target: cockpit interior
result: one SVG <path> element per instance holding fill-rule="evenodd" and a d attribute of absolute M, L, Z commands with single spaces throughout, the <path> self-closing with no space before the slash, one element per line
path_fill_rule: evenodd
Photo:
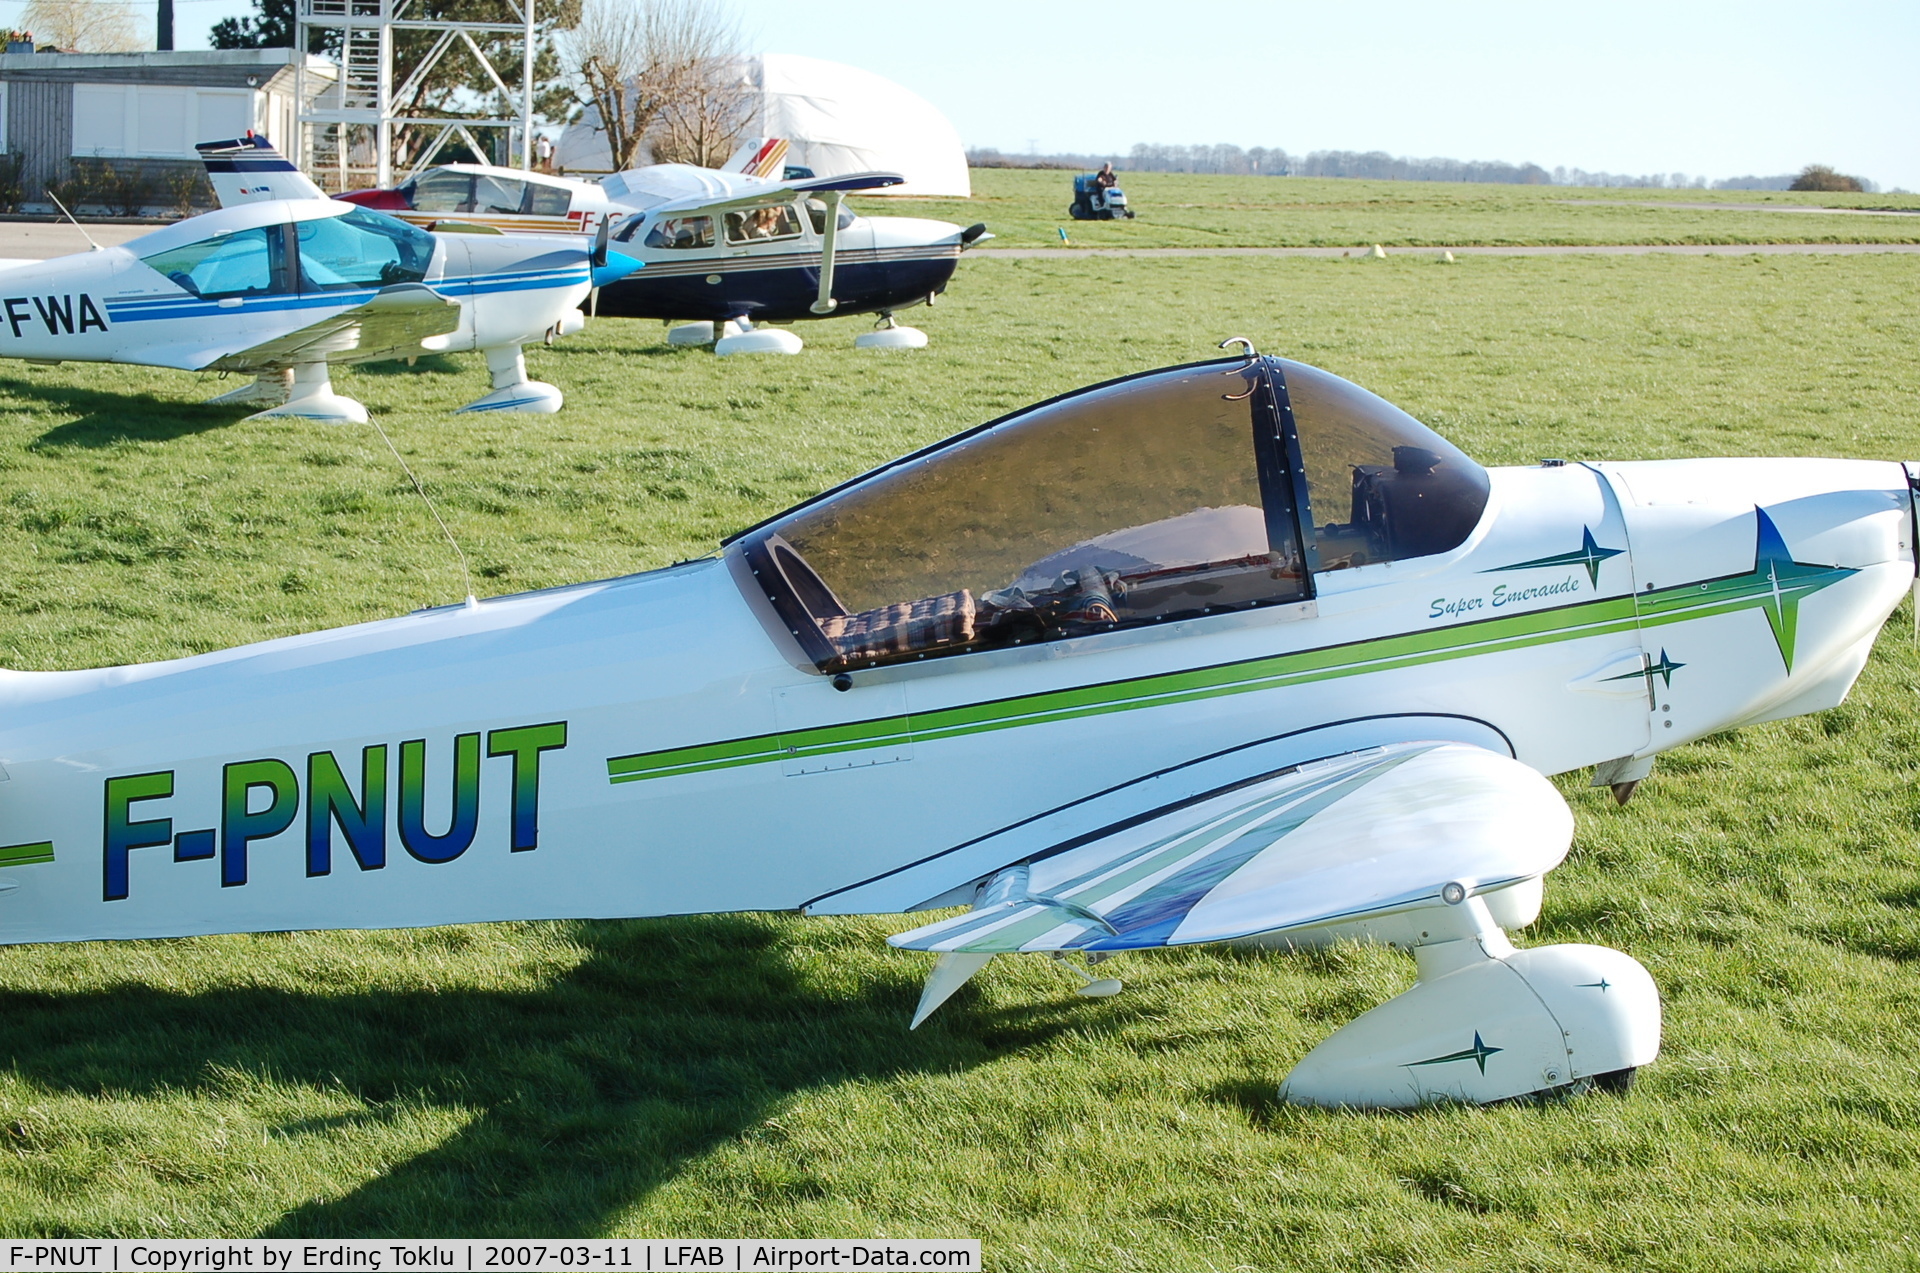
<path fill-rule="evenodd" d="M 1485 470 L 1399 408 L 1331 373 L 1279 358 L 1225 360 L 1147 373 L 1082 390 L 988 423 L 870 473 L 734 537 L 776 612 L 821 672 L 833 672 L 1085 635 L 1306 600 L 1313 595 L 1313 575 L 1446 552 L 1464 542 L 1481 517 L 1491 488 Z"/>
<path fill-rule="evenodd" d="M 423 281 L 431 265 L 435 242 L 429 234 L 385 215 L 358 207 L 339 215 L 276 224 L 217 235 L 142 257 L 144 263 L 193 296 L 208 299 L 352 290 Z"/>

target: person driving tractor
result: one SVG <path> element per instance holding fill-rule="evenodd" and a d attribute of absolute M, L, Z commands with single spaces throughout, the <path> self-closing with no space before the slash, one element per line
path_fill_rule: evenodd
<path fill-rule="evenodd" d="M 1112 220 L 1118 218 L 1132 219 L 1135 212 L 1129 207 L 1125 193 L 1120 189 L 1112 161 L 1106 161 L 1096 173 L 1077 176 L 1073 179 L 1074 201 L 1068 210 L 1069 217 L 1076 220 Z"/>

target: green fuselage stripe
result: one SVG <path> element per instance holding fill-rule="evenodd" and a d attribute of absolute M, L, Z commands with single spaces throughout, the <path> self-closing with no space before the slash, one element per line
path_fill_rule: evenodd
<path fill-rule="evenodd" d="M 42 863 L 55 861 L 53 842 L 37 842 L 0 847 L 0 867 Z"/>
<path fill-rule="evenodd" d="M 1597 636 L 1634 633 L 1640 626 L 1668 624 L 1774 604 L 1775 585 L 1762 569 L 1744 574 L 1644 593 L 1596 599 L 1567 606 L 1220 665 L 923 712 L 609 758 L 609 781 L 617 783 L 915 743 L 1286 687 Z"/>

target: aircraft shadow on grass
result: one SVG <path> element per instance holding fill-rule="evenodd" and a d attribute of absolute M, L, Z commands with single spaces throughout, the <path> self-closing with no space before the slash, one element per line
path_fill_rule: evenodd
<path fill-rule="evenodd" d="M 104 448 L 125 441 L 167 441 L 224 427 L 242 419 L 250 408 L 238 408 L 227 411 L 206 404 L 71 385 L 38 384 L 30 380 L 0 378 L 0 394 L 36 401 L 49 409 L 76 416 L 46 431 L 30 445 L 35 448 Z"/>
<path fill-rule="evenodd" d="M 764 1122 L 800 1093 L 845 1081 L 966 1068 L 1045 1040 L 1068 1025 L 1082 1002 L 953 1013 L 953 1030 L 905 1030 L 917 988 L 914 968 L 840 996 L 809 987 L 786 963 L 778 927 L 743 917 L 700 917 L 662 921 L 581 922 L 574 935 L 591 953 L 568 973 L 533 989 L 398 989 L 334 995 L 242 986 L 185 995 L 133 984 L 93 994 L 0 993 L 0 1009 L 10 1023 L 3 1062 L 34 1085 L 91 1097 L 205 1090 L 220 1073 L 267 1075 L 293 1084 L 338 1085 L 375 1107 L 363 1113 L 289 1123 L 283 1135 L 378 1125 L 391 1103 L 481 1111 L 455 1135 L 332 1200 L 316 1200 L 289 1211 L 261 1236 L 544 1236 L 603 1233 L 623 1212 L 718 1145 Z M 789 1196 L 807 1197 L 819 1187 L 802 1179 Z"/>
<path fill-rule="evenodd" d="M 35 401 L 50 409 L 73 414 L 77 417 L 48 430 L 31 444 L 35 448 L 104 448 L 126 441 L 168 441 L 229 426 L 249 417 L 259 404 L 221 404 L 97 390 L 80 386 L 39 384 L 27 379 L 0 379 L 0 393 Z M 365 364 L 355 369 L 358 374 L 386 377 L 410 375 L 455 375 L 467 370 L 449 356 L 426 356 L 412 367 L 404 362 Z M 235 379 L 226 387 L 237 387 L 242 382 Z"/>
<path fill-rule="evenodd" d="M 386 377 L 418 375 L 450 375 L 461 374 L 467 370 L 457 359 L 445 354 L 427 354 L 410 361 L 403 359 L 363 363 L 352 368 L 356 375 Z"/>

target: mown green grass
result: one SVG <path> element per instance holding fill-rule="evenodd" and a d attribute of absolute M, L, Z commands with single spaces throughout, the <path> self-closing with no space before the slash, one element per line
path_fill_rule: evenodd
<path fill-rule="evenodd" d="M 977 1235 L 995 1269 L 1763 1269 L 1913 1267 L 1920 1194 L 1920 665 L 1903 607 L 1845 708 L 1715 739 L 1670 754 L 1625 811 L 1563 778 L 1579 820 L 1575 848 L 1523 943 L 1595 940 L 1644 960 L 1666 995 L 1667 1048 L 1632 1094 L 1537 1107 L 1337 1115 L 1280 1107 L 1272 1091 L 1290 1064 L 1335 1027 L 1412 980 L 1405 956 L 1357 947 L 1305 959 L 1195 951 L 1114 961 L 1128 992 L 1096 1003 L 1041 960 L 1000 960 L 917 1033 L 904 1031 L 926 960 L 883 947 L 902 920 L 746 916 L 13 948 L 0 953 L 0 1230 L 15 1234 L 620 1234 Z M 658 324 L 604 322 L 530 361 L 571 397 L 558 418 L 452 418 L 443 411 L 486 390 L 471 357 L 344 375 L 430 485 L 488 594 L 652 566 L 708 551 L 719 534 L 911 446 L 1076 384 L 1208 353 L 1233 333 L 1376 387 L 1487 461 L 1744 453 L 1920 457 L 1918 258 L 1389 259 L 971 260 L 936 310 L 914 312 L 934 346 L 907 356 L 855 353 L 857 320 L 813 327 L 799 359 L 731 360 L 663 348 Z M 174 372 L 0 364 L 0 664 L 47 669 L 174 655 L 457 599 L 466 585 L 438 531 L 371 430 L 253 422 L 194 402 L 217 386 Z"/>
<path fill-rule="evenodd" d="M 1920 196 L 1736 191 L 1656 190 L 1145 173 L 1122 173 L 1124 188 L 1139 217 L 1129 222 L 1075 222 L 1068 218 L 1073 172 L 1050 170 L 974 169 L 971 200 L 866 199 L 860 205 L 869 212 L 930 216 L 964 225 L 983 220 L 997 237 L 986 248 L 1062 246 L 1057 230 L 1065 228 L 1075 247 L 1317 246 L 1321 247 L 1600 244 L 1746 244 L 1776 242 L 1920 242 L 1920 216 L 1823 215 L 1685 208 L 1686 203 L 1763 204 L 1785 207 L 1867 207 L 1920 212 Z M 1647 208 L 1645 202 L 1675 206 Z"/>

